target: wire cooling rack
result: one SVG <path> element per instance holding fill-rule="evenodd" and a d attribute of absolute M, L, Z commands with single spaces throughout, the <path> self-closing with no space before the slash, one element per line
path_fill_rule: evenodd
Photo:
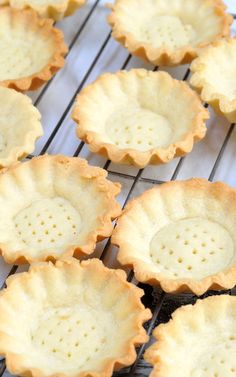
<path fill-rule="evenodd" d="M 142 67 L 153 70 L 161 69 L 166 71 L 176 78 L 188 81 L 190 74 L 188 66 L 183 66 L 175 68 L 155 67 L 131 56 L 125 49 L 112 39 L 111 31 L 105 19 L 109 11 L 104 4 L 113 1 L 101 0 L 88 0 L 87 4 L 72 16 L 56 24 L 63 32 L 69 48 L 65 67 L 54 76 L 42 89 L 35 92 L 28 93 L 41 113 L 44 130 L 44 136 L 38 140 L 34 154 L 27 158 L 46 153 L 53 154 L 61 153 L 71 156 L 79 156 L 87 159 L 90 164 L 102 167 L 108 171 L 109 179 L 121 182 L 123 189 L 118 199 L 123 207 L 131 198 L 140 194 L 154 184 L 160 184 L 166 181 L 178 179 L 186 179 L 194 176 L 206 178 L 212 181 L 221 180 L 236 188 L 236 128 L 234 124 L 230 124 L 223 118 L 217 117 L 210 109 L 211 117 L 208 123 L 208 133 L 204 140 L 194 146 L 192 153 L 182 158 L 177 158 L 168 164 L 161 166 L 149 167 L 139 170 L 133 167 L 115 165 L 101 157 L 90 153 L 86 145 L 75 136 L 75 125 L 70 116 L 72 107 L 76 96 L 84 86 L 101 74 L 107 72 L 114 72 L 120 69 L 129 69 L 133 67 Z M 151 309 L 153 314 L 152 318 L 145 326 L 149 335 L 158 323 L 168 321 L 172 312 L 181 305 L 194 302 L 196 298 L 193 294 L 170 295 L 146 285 L 137 284 L 145 290 L 144 304 Z M 148 376 L 152 368 L 143 359 L 144 345 L 138 351 L 137 359 L 133 366 L 115 373 L 114 376 Z M 116 256 L 117 250 L 107 240 L 100 243 L 92 256 L 101 258 L 105 264 L 111 267 L 117 267 Z M 27 267 L 8 266 L 0 259 L 0 287 L 4 287 L 6 278 L 11 274 L 25 270 Z M 236 0 L 227 0 L 226 3 L 235 20 L 232 27 L 232 34 L 236 34 Z M 10 377 L 5 368 L 4 358 L 0 362 L 0 376 Z M 132 271 L 127 271 L 129 280 L 136 284 Z M 234 290 L 230 290 L 229 294 L 235 294 Z"/>

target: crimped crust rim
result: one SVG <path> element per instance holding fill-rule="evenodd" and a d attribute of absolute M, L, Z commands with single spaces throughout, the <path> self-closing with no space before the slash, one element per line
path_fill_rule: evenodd
<path fill-rule="evenodd" d="M 216 182 L 212 183 L 205 179 L 201 178 L 195 178 L 183 181 L 171 181 L 154 187 L 144 192 L 143 194 L 129 202 L 123 211 L 118 221 L 118 225 L 113 231 L 111 243 L 119 247 L 117 258 L 121 265 L 127 265 L 132 267 L 138 281 L 162 288 L 166 293 L 191 292 L 199 296 L 211 289 L 219 290 L 220 289 L 230 289 L 234 287 L 236 282 L 236 263 L 235 265 L 208 276 L 199 280 L 192 278 L 171 279 L 165 277 L 163 273 L 157 273 L 149 271 L 143 267 L 143 261 L 137 258 L 127 255 L 130 253 L 127 251 L 131 249 L 129 243 L 125 242 L 120 236 L 123 218 L 127 213 L 139 203 L 146 199 L 149 195 L 149 193 L 155 190 L 160 190 L 163 192 L 166 188 L 170 188 L 182 185 L 189 188 L 206 190 L 210 189 L 213 194 L 222 198 L 229 196 L 236 201 L 236 189 L 234 189 L 222 182 Z"/>
<path fill-rule="evenodd" d="M 74 11 L 74 7 L 79 8 L 85 4 L 86 0 L 64 0 L 59 4 L 53 3 L 55 4 L 36 4 L 33 6 L 27 3 L 22 4 L 22 6 L 16 7 L 13 0 L 8 0 L 9 5 L 13 8 L 22 10 L 25 9 L 30 9 L 34 10 L 41 16 L 51 18 L 55 20 L 56 21 L 58 21 L 67 16 L 71 15 Z"/>
<path fill-rule="evenodd" d="M 198 114 L 194 119 L 188 133 L 184 135 L 182 139 L 171 144 L 166 148 L 153 148 L 147 151 L 141 151 L 130 148 L 126 148 L 122 149 L 115 145 L 110 143 L 105 143 L 99 140 L 99 133 L 97 132 L 88 131 L 89 122 L 86 118 L 80 111 L 80 107 L 83 108 L 86 106 L 86 97 L 92 93 L 95 87 L 99 87 L 101 83 L 108 81 L 114 75 L 120 79 L 125 79 L 125 76 L 130 73 L 136 75 L 136 77 L 146 77 L 158 75 L 164 78 L 166 77 L 170 78 L 169 74 L 163 71 L 153 72 L 141 68 L 139 69 L 132 69 L 129 71 L 119 71 L 114 74 L 108 73 L 103 74 L 91 84 L 85 87 L 77 97 L 72 114 L 72 119 L 77 123 L 77 127 L 76 131 L 79 138 L 89 145 L 89 149 L 93 152 L 104 155 L 114 163 L 126 163 L 126 161 L 140 168 L 143 168 L 148 165 L 153 163 L 156 164 L 167 163 L 175 157 L 185 155 L 191 151 L 195 142 L 200 140 L 205 136 L 206 128 L 204 121 L 209 118 L 209 111 L 202 106 L 198 96 L 192 91 L 186 83 L 175 79 L 171 78 L 173 85 L 181 85 L 183 92 L 191 94 L 194 105 L 199 108 Z"/>
<path fill-rule="evenodd" d="M 31 24 L 48 30 L 48 34 L 52 37 L 53 36 L 55 43 L 55 50 L 53 55 L 50 60 L 45 67 L 43 67 L 40 71 L 28 76 L 23 77 L 18 79 L 11 79 L 0 81 L 0 85 L 14 89 L 20 91 L 36 90 L 37 89 L 52 77 L 54 73 L 64 66 L 65 62 L 64 57 L 68 50 L 67 46 L 66 46 L 62 32 L 54 27 L 53 26 L 53 19 L 48 19 L 40 18 L 37 13 L 37 12 L 31 9 L 18 10 L 7 6 L 2 9 L 20 17 L 21 18 L 25 14 L 30 14 Z"/>
<path fill-rule="evenodd" d="M 108 17 L 108 22 L 112 28 L 112 36 L 133 54 L 156 65 L 167 65 L 172 66 L 189 63 L 198 55 L 198 50 L 208 45 L 208 42 L 199 44 L 195 47 L 190 45 L 184 46 L 173 52 L 172 50 L 163 47 L 159 48 L 154 48 L 151 44 L 143 42 L 139 42 L 132 33 L 128 32 L 121 27 L 115 13 L 116 9 L 125 0 L 116 0 L 115 4 L 109 6 L 112 10 Z M 214 9 L 216 14 L 222 18 L 222 30 L 214 37 L 218 39 L 229 34 L 231 25 L 233 21 L 233 17 L 229 14 L 225 13 L 227 7 L 222 0 L 205 0 L 209 7 Z"/>
<path fill-rule="evenodd" d="M 21 145 L 17 146 L 11 148 L 6 156 L 0 158 L 0 167 L 6 167 L 14 163 L 23 158 L 33 151 L 35 146 L 35 142 L 39 137 L 43 135 L 43 129 L 40 121 L 41 119 L 41 115 L 37 108 L 33 106 L 32 101 L 29 97 L 25 95 L 25 100 L 27 100 L 27 105 L 25 102 L 25 107 L 27 106 L 29 115 L 33 115 L 29 118 L 31 122 L 30 127 L 25 135 L 24 139 Z M 20 95 L 23 95 L 23 94 L 16 92 Z M 13 89 L 8 89 L 13 91 Z M 33 121 L 34 118 L 34 123 Z"/>
<path fill-rule="evenodd" d="M 220 94 L 215 91 L 214 87 L 207 82 L 206 78 L 202 77 L 196 77 L 203 69 L 204 61 L 207 61 L 208 57 L 211 56 L 211 52 L 215 48 L 220 47 L 225 43 L 235 43 L 235 50 L 236 48 L 236 37 L 233 38 L 225 38 L 221 40 L 216 41 L 210 46 L 206 48 L 198 58 L 193 61 L 190 67 L 191 73 L 192 71 L 192 76 L 190 80 L 190 84 L 198 91 L 202 100 L 208 103 L 214 107 L 218 109 L 219 112 L 223 114 L 227 117 L 231 113 L 236 111 L 236 99 L 232 100 L 228 99 L 227 95 Z"/>
<path fill-rule="evenodd" d="M 121 283 L 125 284 L 124 289 L 129 289 L 133 296 L 133 300 L 139 309 L 139 314 L 136 323 L 137 334 L 127 343 L 127 352 L 125 356 L 108 360 L 102 372 L 94 372 L 92 371 L 77 373 L 75 377 L 110 377 L 113 371 L 132 364 L 136 358 L 135 346 L 142 344 L 148 341 L 148 336 L 142 324 L 151 318 L 151 313 L 149 309 L 145 308 L 140 299 L 144 294 L 143 290 L 135 286 L 127 281 L 125 272 L 119 269 L 115 270 L 105 267 L 101 261 L 95 258 L 84 261 L 79 261 L 74 258 L 64 258 L 66 259 L 56 261 L 54 265 L 43 262 L 30 266 L 29 272 L 24 272 L 20 274 L 14 275 L 7 279 L 7 287 L 1 292 L 1 296 L 3 296 L 5 291 L 11 288 L 15 280 L 24 279 L 29 280 L 30 276 L 39 272 L 50 265 L 57 269 L 63 268 L 65 264 L 74 265 L 74 269 L 78 265 L 85 269 L 87 266 L 91 266 L 99 273 L 107 276 L 114 274 Z M 70 375 L 65 373 L 44 374 L 40 369 L 34 368 L 26 369 L 21 367 L 21 356 L 17 354 L 6 352 L 2 349 L 0 349 L 0 353 L 5 356 L 8 370 L 13 374 L 18 374 L 22 376 L 28 376 L 29 374 L 33 377 L 66 377 Z M 1 332 L 1 336 L 3 337 L 6 335 Z M 131 294 L 129 299 L 132 299 Z"/>
<path fill-rule="evenodd" d="M 1 181 L 1 175 L 6 173 L 12 172 L 20 166 L 31 165 L 31 169 L 37 164 L 46 161 L 56 164 L 58 163 L 65 164 L 69 163 L 75 165 L 78 170 L 78 174 L 82 177 L 94 180 L 94 183 L 103 193 L 106 192 L 107 210 L 105 214 L 96 217 L 99 219 L 99 227 L 95 230 L 88 233 L 86 243 L 80 246 L 76 245 L 68 246 L 66 250 L 59 256 L 54 252 L 44 256 L 32 257 L 25 255 L 23 251 L 19 252 L 18 255 L 13 256 L 7 244 L 0 243 L 0 253 L 6 262 L 16 264 L 31 263 L 43 261 L 57 261 L 55 260 L 74 256 L 79 257 L 90 254 L 93 252 L 97 242 L 102 240 L 110 236 L 113 228 L 112 224 L 112 220 L 119 216 L 121 212 L 121 208 L 115 198 L 120 192 L 121 186 L 118 182 L 114 183 L 106 179 L 108 173 L 102 168 L 90 166 L 86 160 L 76 157 L 69 157 L 62 155 L 53 155 L 43 154 L 45 155 L 35 157 L 28 161 L 21 163 L 19 162 L 11 166 L 0 171 L 0 183 Z"/>
<path fill-rule="evenodd" d="M 144 357 L 145 361 L 149 362 L 154 367 L 149 377 L 163 377 L 166 375 L 164 371 L 166 364 L 165 360 L 160 356 L 166 353 L 166 341 L 170 336 L 171 330 L 174 330 L 175 326 L 179 326 L 178 318 L 180 313 L 182 319 L 185 312 L 188 317 L 189 312 L 192 312 L 192 318 L 194 321 L 194 313 L 196 316 L 196 320 L 199 309 L 204 308 L 208 304 L 215 308 L 219 308 L 219 307 L 223 301 L 223 305 L 224 305 L 231 301 L 236 301 L 236 297 L 226 294 L 211 296 L 203 299 L 198 299 L 194 304 L 190 304 L 182 306 L 178 308 L 172 313 L 171 318 L 167 323 L 163 323 L 157 326 L 153 331 L 153 335 L 155 339 L 154 343 L 145 350 Z M 157 356 L 156 352 L 159 351 Z M 159 370 L 161 366 L 162 370 Z"/>

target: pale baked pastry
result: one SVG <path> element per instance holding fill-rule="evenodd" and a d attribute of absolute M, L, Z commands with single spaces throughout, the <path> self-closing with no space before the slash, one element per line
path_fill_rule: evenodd
<path fill-rule="evenodd" d="M 6 167 L 29 154 L 33 151 L 36 139 L 44 133 L 40 122 L 41 116 L 38 110 L 33 106 L 30 98 L 12 89 L 0 87 L 0 167 Z"/>
<path fill-rule="evenodd" d="M 57 21 L 61 20 L 61 19 L 74 13 L 80 7 L 85 4 L 86 0 L 28 0 L 0 0 L 0 4 L 8 4 L 12 7 L 20 10 L 28 8 L 34 9 L 41 17 L 46 17 L 51 18 Z"/>
<path fill-rule="evenodd" d="M 159 325 L 154 331 L 154 335 L 157 340 L 145 353 L 144 358 L 155 367 L 149 377 L 218 377 L 235 376 L 236 370 L 236 360 L 235 356 L 236 338 L 236 296 L 221 295 L 209 297 L 203 300 L 198 300 L 196 304 L 184 306 L 178 309 L 173 313 L 172 318 L 168 323 Z"/>
<path fill-rule="evenodd" d="M 232 39 L 226 39 L 215 42 L 213 45 L 205 49 L 196 60 L 194 60 L 191 66 L 191 70 L 193 74 L 190 81 L 192 86 L 199 92 L 202 99 L 213 107 L 217 114 L 223 115 L 232 123 L 236 122 L 236 38 Z"/>
<path fill-rule="evenodd" d="M 12 167 L 0 175 L 0 249 L 5 260 L 9 263 L 18 263 L 59 259 L 65 256 L 79 256 L 92 253 L 97 242 L 109 236 L 113 228 L 111 220 L 120 214 L 120 206 L 115 200 L 115 196 L 120 192 L 120 185 L 106 180 L 107 172 L 100 168 L 89 166 L 86 161 L 78 158 L 71 158 L 59 155 L 55 156 L 44 155 Z"/>
<path fill-rule="evenodd" d="M 121 264 L 132 266 L 136 277 L 138 281 L 145 282 L 155 286 L 161 286 L 165 292 L 174 292 L 191 291 L 199 296 L 210 289 L 232 288 L 236 283 L 236 236 L 235 232 L 236 224 L 236 190 L 220 182 L 211 183 L 203 179 L 192 179 L 185 181 L 175 181 L 156 186 L 132 201 L 127 205 L 112 236 L 112 243 L 119 246 L 118 260 Z"/>
<path fill-rule="evenodd" d="M 15 275 L 7 280 L 7 287 L 0 296 L 0 353 L 6 357 L 6 366 L 11 373 L 23 376 L 44 377 L 50 376 L 91 377 L 108 377 L 112 375 L 113 370 L 133 363 L 136 357 L 135 345 L 147 342 L 148 338 L 142 324 L 151 317 L 150 311 L 143 306 L 140 299 L 143 294 L 142 290 L 127 282 L 125 273 L 120 270 L 111 270 L 105 267 L 102 262 L 96 259 L 80 262 L 72 258 L 64 261 L 58 261 L 56 265 L 43 263 L 32 266 L 28 272 Z"/>
<path fill-rule="evenodd" d="M 49 19 L 41 19 L 34 10 L 16 10 L 9 7 L 2 7 L 0 14 L 0 85 L 13 88 L 21 91 L 34 90 L 50 79 L 54 73 L 64 65 L 64 56 L 67 51 L 62 32 L 52 26 L 53 21 Z"/>
<path fill-rule="evenodd" d="M 78 123 L 77 136 L 87 143 L 92 152 L 100 153 L 115 163 L 128 164 L 133 164 L 140 168 L 150 164 L 167 163 L 176 156 L 184 155 L 192 150 L 194 142 L 204 138 L 206 131 L 205 121 L 209 116 L 208 111 L 203 107 L 199 98 L 189 87 L 186 83 L 173 79 L 168 73 L 148 71 L 144 69 L 134 69 L 130 71 L 120 71 L 114 74 L 107 73 L 101 76 L 93 83 L 89 85 L 78 95 L 72 117 Z"/>
<path fill-rule="evenodd" d="M 198 55 L 199 49 L 224 36 L 230 35 L 230 26 L 233 20 L 231 16 L 225 13 L 226 8 L 222 0 L 216 0 L 154 0 L 116 0 L 114 5 L 111 6 L 112 11 L 108 18 L 109 23 L 112 27 L 112 33 L 113 37 L 127 48 L 131 53 L 156 65 L 175 65 L 189 63 Z"/>

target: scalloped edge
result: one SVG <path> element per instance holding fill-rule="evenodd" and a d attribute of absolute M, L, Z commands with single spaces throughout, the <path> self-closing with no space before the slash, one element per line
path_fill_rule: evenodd
<path fill-rule="evenodd" d="M 125 227 L 122 223 L 124 217 L 138 204 L 149 197 L 149 193 L 155 190 L 161 191 L 163 196 L 165 195 L 165 191 L 166 189 L 174 191 L 175 187 L 182 186 L 196 190 L 207 191 L 220 200 L 225 201 L 226 197 L 230 198 L 230 202 L 236 202 L 236 189 L 234 189 L 222 182 L 216 182 L 212 183 L 205 179 L 199 178 L 195 178 L 184 181 L 171 181 L 154 187 L 146 191 L 141 195 L 135 199 L 134 199 L 126 206 L 119 219 L 116 227 L 113 232 L 111 242 L 119 248 L 117 259 L 122 265 L 128 266 L 133 268 L 136 279 L 143 283 L 147 283 L 155 287 L 161 287 L 166 293 L 172 293 L 191 292 L 199 296 L 210 290 L 232 289 L 236 283 L 236 265 L 212 275 L 206 277 L 199 280 L 189 279 L 191 278 L 175 279 L 166 278 L 162 273 L 154 273 L 145 268 L 143 261 L 129 255 L 134 252 L 128 243 L 119 236 L 124 231 Z"/>
<path fill-rule="evenodd" d="M 199 93 L 202 100 L 208 103 L 214 110 L 218 115 L 222 115 L 226 117 L 228 121 L 232 123 L 236 122 L 236 100 L 230 100 L 224 95 L 215 92 L 214 87 L 207 82 L 207 78 L 203 72 L 206 63 L 209 57 L 214 54 L 218 47 L 220 47 L 226 43 L 229 44 L 235 44 L 235 51 L 236 49 L 236 37 L 234 38 L 227 38 L 217 41 L 203 51 L 198 58 L 193 61 L 190 67 L 192 74 L 190 81 L 191 86 Z"/>
<path fill-rule="evenodd" d="M 122 270 L 115 270 L 105 267 L 101 261 L 97 259 L 92 259 L 80 262 L 71 257 L 60 261 L 57 261 L 55 265 L 44 263 L 37 264 L 30 267 L 29 271 L 14 275 L 7 279 L 7 288 L 2 291 L 0 299 L 14 284 L 14 282 L 25 280 L 29 281 L 31 275 L 40 273 L 41 270 L 48 269 L 50 275 L 50 268 L 63 269 L 64 265 L 68 264 L 73 266 L 73 268 L 79 271 L 81 267 L 85 269 L 90 268 L 94 269 L 99 274 L 104 274 L 105 278 L 111 275 L 115 275 L 118 281 L 124 285 L 124 290 L 126 289 L 132 292 L 132 297 L 130 293 L 130 299 L 133 299 L 140 311 L 136 323 L 137 333 L 127 344 L 127 352 L 125 356 L 120 358 L 108 360 L 102 372 L 95 372 L 91 371 L 79 373 L 74 376 L 79 377 L 110 377 L 113 371 L 132 364 L 136 358 L 135 346 L 142 344 L 148 341 L 148 337 L 142 324 L 152 317 L 150 310 L 145 308 L 140 299 L 144 294 L 143 290 L 126 281 L 126 273 Z M 25 369 L 25 368 L 21 366 L 21 355 L 8 352 L 6 353 L 2 347 L 0 353 L 6 357 L 6 364 L 8 369 L 12 374 L 24 376 L 41 377 L 47 377 L 51 376 L 58 377 L 67 377 L 72 374 L 58 373 L 52 375 L 43 373 L 40 369 L 34 368 Z M 7 344 L 10 335 L 1 332 L 1 344 Z M 4 317 L 4 313 L 0 313 L 0 321 L 2 314 Z"/>
<path fill-rule="evenodd" d="M 112 34 L 113 38 L 123 45 L 131 54 L 136 56 L 155 65 L 162 66 L 173 66 L 190 63 L 195 58 L 198 56 L 198 51 L 211 43 L 208 42 L 199 44 L 195 48 L 190 45 L 180 48 L 175 52 L 174 52 L 167 48 L 156 48 L 149 44 L 144 42 L 139 42 L 132 33 L 128 32 L 121 27 L 119 23 L 119 20 L 116 16 L 116 10 L 121 4 L 126 2 L 126 0 L 116 0 L 114 4 L 109 7 L 113 10 L 108 17 L 108 22 L 112 29 Z M 227 8 L 222 0 L 203 0 L 208 4 L 210 8 L 213 7 L 217 16 L 222 17 L 222 30 L 214 37 L 217 39 L 229 35 L 230 31 L 230 26 L 233 21 L 233 17 L 225 12 L 226 8 Z"/>
<path fill-rule="evenodd" d="M 211 307 L 213 314 L 217 311 L 217 312 L 222 309 L 224 311 L 227 305 L 231 305 L 230 301 L 235 301 L 231 303 L 236 307 L 236 297 L 224 294 L 222 295 L 211 296 L 203 299 L 198 299 L 195 304 L 190 304 L 182 306 L 175 310 L 172 314 L 172 319 L 168 322 L 160 325 L 156 327 L 153 331 L 153 335 L 156 340 L 152 345 L 147 348 L 144 354 L 144 359 L 148 362 L 153 365 L 153 369 L 149 377 L 167 377 L 167 370 L 166 355 L 171 356 L 168 350 L 168 339 L 175 338 L 176 329 L 179 328 L 180 324 L 184 324 L 184 316 L 191 321 L 191 325 L 194 326 L 194 320 L 196 317 L 196 323 L 198 327 L 202 319 L 202 313 L 205 309 L 205 307 Z M 186 354 L 188 351 L 186 348 Z"/>
<path fill-rule="evenodd" d="M 24 15 L 28 16 L 31 22 L 31 26 L 39 28 L 44 29 L 47 34 L 54 38 L 55 46 L 55 51 L 49 63 L 43 68 L 40 71 L 28 76 L 18 79 L 12 79 L 0 81 L 0 85 L 20 91 L 36 90 L 52 77 L 58 70 L 64 66 L 65 62 L 64 57 L 68 50 L 68 49 L 64 41 L 63 33 L 60 30 L 53 27 L 53 20 L 40 18 L 37 14 L 37 12 L 31 9 L 22 10 L 18 10 L 8 7 L 3 7 L 0 12 L 10 12 L 12 17 L 23 17 Z"/>
<path fill-rule="evenodd" d="M 20 10 L 27 9 L 32 9 L 38 13 L 40 17 L 53 19 L 54 21 L 58 21 L 66 17 L 71 15 L 77 10 L 85 4 L 87 0 L 64 0 L 59 4 L 51 4 L 41 5 L 41 6 L 36 4 L 33 6 L 26 2 L 21 3 L 21 1 L 19 4 L 19 0 L 3 0 L 3 3 L 9 5 L 13 8 Z"/>
<path fill-rule="evenodd" d="M 161 71 L 154 72 L 143 69 L 132 69 L 129 71 L 119 71 L 114 74 L 106 73 L 102 75 L 91 84 L 84 88 L 77 97 L 72 114 L 72 118 L 77 124 L 77 136 L 86 143 L 91 151 L 100 154 L 115 163 L 120 164 L 129 164 L 134 165 L 139 168 L 143 168 L 150 164 L 158 164 L 167 163 L 177 156 L 182 156 L 192 151 L 194 143 L 202 139 L 206 133 L 205 121 L 210 118 L 208 110 L 203 107 L 198 96 L 185 82 L 173 79 L 168 73 Z M 144 152 L 129 148 L 121 149 L 113 144 L 100 142 L 99 132 L 88 131 L 89 126 L 89 122 L 84 114 L 84 109 L 86 109 L 87 97 L 89 97 L 95 92 L 94 88 L 99 87 L 103 83 L 109 81 L 110 77 L 116 76 L 121 80 L 125 80 L 126 75 L 135 75 L 138 80 L 139 77 L 162 76 L 163 80 L 167 80 L 173 85 L 181 85 L 183 92 L 188 92 L 189 96 L 192 96 L 192 104 L 198 108 L 199 112 L 192 123 L 190 131 L 184 135 L 183 139 L 172 144 L 165 148 L 154 148 Z M 80 108 L 83 110 L 81 114 Z"/>
<path fill-rule="evenodd" d="M 62 155 L 46 155 L 34 157 L 29 161 L 21 163 L 18 163 L 8 168 L 1 170 L 0 175 L 0 185 L 1 183 L 2 175 L 9 174 L 14 174 L 16 170 L 20 167 L 21 169 L 25 166 L 31 165 L 31 168 L 38 169 L 46 169 L 53 164 L 70 165 L 77 169 L 80 176 L 85 178 L 94 180 L 94 184 L 99 188 L 101 192 L 106 193 L 106 203 L 104 197 L 104 205 L 107 204 L 107 212 L 100 217 L 98 213 L 99 223 L 97 229 L 88 233 L 87 238 L 87 242 L 82 246 L 75 245 L 69 246 L 60 256 L 56 253 L 52 253 L 46 256 L 40 256 L 32 258 L 21 252 L 12 256 L 11 251 L 6 244 L 0 243 L 0 253 L 7 263 L 21 264 L 38 262 L 43 261 L 54 261 L 73 256 L 78 258 L 87 255 L 91 254 L 94 250 L 97 242 L 101 241 L 111 235 L 113 228 L 112 221 L 120 215 L 121 211 L 120 205 L 116 202 L 115 198 L 120 192 L 122 186 L 118 183 L 114 183 L 106 179 L 108 173 L 102 168 L 90 166 L 86 160 L 75 157 L 69 157 Z"/>
<path fill-rule="evenodd" d="M 26 132 L 22 144 L 17 146 L 13 147 L 5 157 L 0 157 L 0 168 L 8 167 L 26 156 L 34 150 L 36 140 L 43 135 L 43 129 L 40 121 L 41 119 L 41 115 L 37 108 L 32 104 L 32 100 L 27 96 L 10 88 L 0 87 L 0 91 L 1 89 L 12 91 L 19 96 L 24 96 L 24 106 L 28 108 L 28 112 L 30 121 L 30 126 L 27 133 Z"/>

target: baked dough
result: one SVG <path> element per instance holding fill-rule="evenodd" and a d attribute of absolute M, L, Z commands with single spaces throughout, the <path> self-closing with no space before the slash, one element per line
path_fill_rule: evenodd
<path fill-rule="evenodd" d="M 151 317 L 150 309 L 145 309 L 140 299 L 143 294 L 142 290 L 127 282 L 125 273 L 120 270 L 109 270 L 97 259 L 80 262 L 72 258 L 64 261 L 59 261 L 54 265 L 50 263 L 43 263 L 31 266 L 30 271 L 13 276 L 7 280 L 7 288 L 2 293 L 0 297 L 0 353 L 6 357 L 6 364 L 9 371 L 13 374 L 24 376 L 45 377 L 58 375 L 72 377 L 108 377 L 112 375 L 113 370 L 133 363 L 136 357 L 135 345 L 147 342 L 148 338 L 142 324 Z"/>
<path fill-rule="evenodd" d="M 46 17 L 51 18 L 57 21 L 61 20 L 61 19 L 74 13 L 80 7 L 85 4 L 86 0 L 0 0 L 1 5 L 9 4 L 13 8 L 20 9 L 20 10 L 28 8 L 34 9 L 41 17 Z"/>
<path fill-rule="evenodd" d="M 230 15 L 225 13 L 226 8 L 222 0 L 216 0 L 154 0 L 117 0 L 111 7 L 112 11 L 108 18 L 109 23 L 112 27 L 112 33 L 113 37 L 127 48 L 132 54 L 140 57 L 156 65 L 170 65 L 170 66 L 189 63 L 198 55 L 200 49 L 208 45 L 219 38 L 229 35 L 230 27 L 233 19 Z"/>
<path fill-rule="evenodd" d="M 188 153 L 192 150 L 194 142 L 204 138 L 206 131 L 205 121 L 209 116 L 208 111 L 203 107 L 197 95 L 189 87 L 186 83 L 174 79 L 168 74 L 164 72 L 154 72 L 143 69 L 134 69 L 130 71 L 120 71 L 114 74 L 107 73 L 101 76 L 93 83 L 87 86 L 77 97 L 72 117 L 78 123 L 77 132 L 78 137 L 87 143 L 92 152 L 100 153 L 115 163 L 132 164 L 142 168 L 149 164 L 167 163 L 175 157 Z"/>
<path fill-rule="evenodd" d="M 236 296 L 221 295 L 207 298 L 203 300 L 198 300 L 196 304 L 184 306 L 176 310 L 172 316 L 173 319 L 166 324 L 162 324 L 154 330 L 154 335 L 157 340 L 145 353 L 144 358 L 155 367 L 149 377 L 203 377 L 216 376 L 220 377 L 235 376 L 236 370 L 236 360 L 235 356 L 236 338 Z"/>
<path fill-rule="evenodd" d="M 89 166 L 86 161 L 78 158 L 71 158 L 63 156 L 54 156 L 44 155 L 12 167 L 0 176 L 0 249 L 5 260 L 9 263 L 18 263 L 60 259 L 65 256 L 79 256 L 92 253 L 97 242 L 109 236 L 113 230 L 112 219 L 119 215 L 120 207 L 114 198 L 120 192 L 120 185 L 106 180 L 107 172 L 100 168 Z"/>
<path fill-rule="evenodd" d="M 136 277 L 138 281 L 145 282 L 155 286 L 161 286 L 165 292 L 175 292 L 190 291 L 198 295 L 205 293 L 209 289 L 230 289 L 236 284 L 236 236 L 235 232 L 236 222 L 235 212 L 236 208 L 236 190 L 220 182 L 211 183 L 203 179 L 192 179 L 187 181 L 175 181 L 156 186 L 132 201 L 127 205 L 112 236 L 112 243 L 119 246 L 118 259 L 121 264 L 132 266 Z"/>
<path fill-rule="evenodd" d="M 0 167 L 6 167 L 16 162 L 17 160 L 22 158 L 32 152 L 33 152 L 36 139 L 44 133 L 40 122 L 41 116 L 39 112 L 32 104 L 30 98 L 9 88 L 0 87 Z"/>
<path fill-rule="evenodd" d="M 52 26 L 53 21 L 49 19 L 41 19 L 34 10 L 18 10 L 7 7 L 2 7 L 0 14 L 0 85 L 13 88 L 21 91 L 32 90 L 36 89 L 50 79 L 54 73 L 64 65 L 64 56 L 67 51 L 62 32 Z"/>
<path fill-rule="evenodd" d="M 196 60 L 194 60 L 191 66 L 191 70 L 193 74 L 190 81 L 192 86 L 199 92 L 202 99 L 213 107 L 217 114 L 223 115 L 232 123 L 236 122 L 236 38 L 232 39 L 226 39 L 215 42 L 213 46 L 206 48 Z"/>

